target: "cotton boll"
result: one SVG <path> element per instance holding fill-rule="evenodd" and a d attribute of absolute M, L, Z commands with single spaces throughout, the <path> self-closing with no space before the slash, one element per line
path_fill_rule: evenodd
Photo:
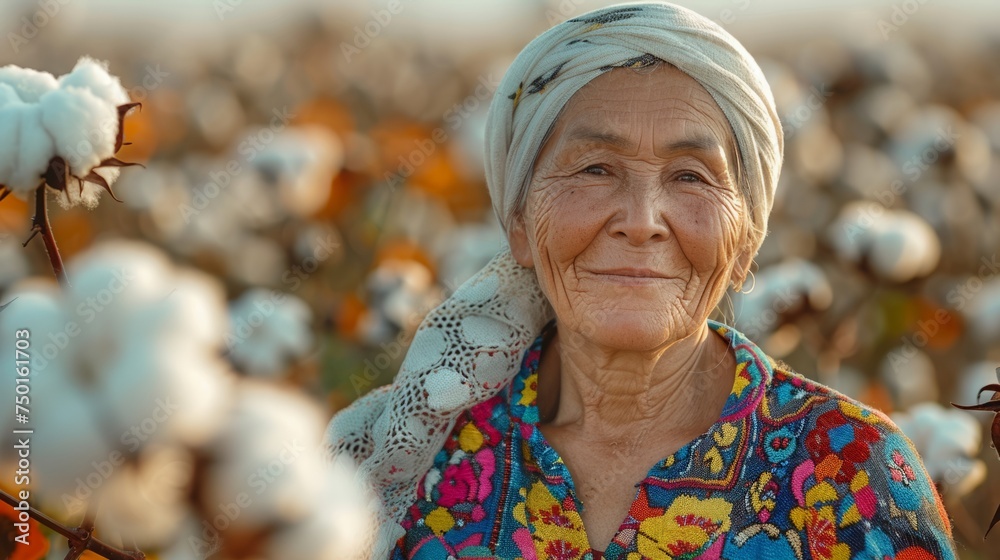
<path fill-rule="evenodd" d="M 353 468 L 342 461 L 332 465 L 328 473 L 321 483 L 320 497 L 317 509 L 304 521 L 280 531 L 270 538 L 268 544 L 268 558 L 281 558 L 285 560 L 342 560 L 360 558 L 364 546 L 373 532 L 376 520 L 368 508 L 368 496 L 355 482 Z"/>
<path fill-rule="evenodd" d="M 169 296 L 171 304 L 177 311 L 176 317 L 178 329 L 174 332 L 183 333 L 185 340 L 193 341 L 208 348 L 221 347 L 228 321 L 224 308 L 216 303 L 225 300 L 225 288 L 208 274 L 193 270 L 183 270 L 177 272 L 174 282 L 174 288 Z"/>
<path fill-rule="evenodd" d="M 54 282 L 46 281 L 36 278 L 27 278 L 11 286 L 0 301 L 0 306 L 5 306 L 0 315 L 0 329 L 6 340 L 17 341 L 15 334 L 17 330 L 26 330 L 43 344 L 38 350 L 45 350 L 50 341 L 47 335 L 64 331 L 69 319 L 60 301 L 60 293 Z M 45 358 L 40 352 L 32 352 L 29 358 L 32 373 L 42 373 L 53 360 Z M 14 342 L 6 345 L 0 345 L 0 357 L 8 364 L 13 364 L 15 355 Z M 59 348 L 54 346 L 50 353 L 55 353 Z"/>
<path fill-rule="evenodd" d="M 871 201 L 854 201 L 845 205 L 838 216 L 829 226 L 826 233 L 826 238 L 829 243 L 842 259 L 859 264 L 871 241 L 873 225 L 877 216 L 881 216 L 885 209 Z"/>
<path fill-rule="evenodd" d="M 964 122 L 959 114 L 950 107 L 939 105 L 928 105 L 914 112 L 893 131 L 887 151 L 901 170 L 909 175 L 922 174 L 939 163 L 941 157 L 955 149 L 956 141 Z"/>
<path fill-rule="evenodd" d="M 121 465 L 98 491 L 100 507 L 97 522 L 105 535 L 117 536 L 127 542 L 132 541 L 140 549 L 156 548 L 171 542 L 180 530 L 186 518 L 190 513 L 186 501 L 194 471 L 194 461 L 189 452 L 180 447 L 155 445 L 150 447 L 139 461 Z"/>
<path fill-rule="evenodd" d="M 144 311 L 120 321 L 117 329 L 113 329 L 121 339 L 116 358 L 105 364 L 106 392 L 110 401 L 119 403 L 118 412 L 122 422 L 144 427 L 143 442 L 174 440 L 189 443 L 201 443 L 214 435 L 214 429 L 221 424 L 233 379 L 218 353 L 221 346 L 223 292 L 217 282 L 200 273 L 180 273 L 173 277 L 174 288 L 165 296 L 146 303 Z M 146 368 L 144 375 L 135 375 L 135 368 Z"/>
<path fill-rule="evenodd" d="M 0 149 L 0 184 L 4 184 L 22 199 L 37 188 L 46 169 L 53 150 L 52 142 L 41 128 L 41 113 L 38 106 L 14 103 L 0 110 L 0 136 L 5 139 L 6 147 Z"/>
<path fill-rule="evenodd" d="M 5 83 L 0 82 L 0 108 L 10 104 L 21 104 L 22 102 L 16 91 L 13 87 Z"/>
<path fill-rule="evenodd" d="M 914 216 L 894 216 L 892 221 L 883 225 L 873 241 L 869 256 L 872 268 L 878 276 L 896 282 L 904 282 L 930 273 L 938 263 L 940 256 L 940 246 L 936 235 L 925 222 Z"/>
<path fill-rule="evenodd" d="M 55 90 L 44 95 L 38 102 L 42 112 L 42 124 L 49 135 L 54 139 L 56 153 L 65 159 L 72 174 L 78 177 L 85 177 L 89 171 L 105 159 L 113 156 L 119 124 L 119 119 L 116 107 L 102 100 L 86 89 L 72 88 Z"/>
<path fill-rule="evenodd" d="M 19 138 L 21 125 L 21 114 L 26 106 L 18 101 L 0 108 L 0 138 L 13 139 Z M 12 189 L 12 177 L 19 163 L 19 155 L 18 150 L 21 143 L 12 141 L 0 142 L 0 183 Z M 22 186 L 18 186 L 16 193 L 21 199 L 30 191 Z"/>
<path fill-rule="evenodd" d="M 88 90 L 99 99 L 116 106 L 125 104 L 130 101 L 128 94 L 122 86 L 118 77 L 112 76 L 108 71 L 108 63 L 99 61 L 85 56 L 79 59 L 71 72 L 60 77 L 58 81 L 60 89 L 80 88 Z"/>
<path fill-rule="evenodd" d="M 811 263 L 800 259 L 790 259 L 778 264 L 770 266 L 757 273 L 753 288 L 748 294 L 739 294 L 738 299 L 734 304 L 737 313 L 736 326 L 751 338 L 768 335 L 780 325 L 782 315 L 799 310 L 823 310 L 831 305 L 833 297 L 832 288 L 822 270 Z"/>
<path fill-rule="evenodd" d="M 319 448 L 324 422 L 316 405 L 299 393 L 260 382 L 246 381 L 239 385 L 235 408 L 220 435 L 205 448 L 213 459 L 205 472 L 202 501 L 214 512 L 219 504 L 233 502 L 242 492 L 254 497 L 231 523 L 230 530 L 250 531 L 278 522 L 302 522 L 315 508 L 320 497 L 316 491 L 317 484 L 321 484 L 328 472 L 320 461 Z"/>
<path fill-rule="evenodd" d="M 415 261 L 394 258 L 384 260 L 369 276 L 366 282 L 369 307 L 367 316 L 362 319 L 361 326 L 366 339 L 370 343 L 383 342 L 387 339 L 377 337 L 394 336 L 400 331 L 410 332 L 415 330 L 423 316 L 441 300 L 441 291 L 434 286 L 432 274 L 425 265 Z"/>
<path fill-rule="evenodd" d="M 890 352 L 882 361 L 880 368 L 880 376 L 892 396 L 896 409 L 907 409 L 919 403 L 938 400 L 939 392 L 934 366 L 927 354 L 909 345 L 905 345 Z"/>
<path fill-rule="evenodd" d="M 128 312 L 130 306 L 159 300 L 169 295 L 172 288 L 173 265 L 165 255 L 152 246 L 138 241 L 126 240 L 111 240 L 99 244 L 75 258 L 67 266 L 67 272 L 73 280 L 72 297 L 77 298 L 73 303 L 90 310 L 87 316 L 122 310 Z M 89 302 L 86 298 L 94 298 L 96 305 Z"/>
<path fill-rule="evenodd" d="M 333 133 L 318 127 L 300 127 L 287 129 L 277 134 L 272 142 L 253 159 L 253 165 L 267 184 L 273 185 L 276 189 L 277 199 L 285 210 L 295 216 L 306 217 L 318 211 L 328 199 L 333 179 L 342 167 L 344 158 L 343 144 Z"/>
<path fill-rule="evenodd" d="M 260 285 L 269 286 L 276 285 L 280 282 L 282 273 L 288 269 L 285 253 L 281 246 L 270 238 L 256 235 L 243 234 L 236 239 L 225 239 L 231 244 L 224 255 L 229 275 L 233 278 L 248 285 Z"/>
<path fill-rule="evenodd" d="M 32 397 L 31 421 L 34 434 L 32 445 L 32 468 L 36 469 L 38 493 L 49 500 L 63 502 L 62 495 L 75 495 L 78 479 L 84 480 L 89 476 L 101 484 L 106 477 L 98 473 L 94 477 L 95 466 L 107 461 L 123 430 L 116 422 L 110 434 L 103 420 L 114 414 L 106 410 L 97 395 L 65 381 L 71 375 L 65 370 L 74 366 L 71 356 L 60 356 L 59 371 L 49 367 L 45 375 L 36 375 L 33 380 Z M 69 507 L 81 507 L 77 504 Z"/>
<path fill-rule="evenodd" d="M 294 296 L 260 289 L 246 291 L 230 308 L 230 327 L 227 340 L 232 361 L 243 371 L 254 376 L 273 376 L 282 373 L 293 360 L 300 358 L 312 347 L 313 337 L 310 327 L 311 311 L 305 302 Z"/>
<path fill-rule="evenodd" d="M 973 295 L 971 299 L 965 300 L 968 304 L 963 307 L 963 312 L 972 325 L 971 330 L 976 340 L 984 344 L 994 344 L 1000 341 L 1000 277 L 983 282 L 981 289 Z"/>
<path fill-rule="evenodd" d="M 7 84 L 16 92 L 21 101 L 28 103 L 36 103 L 42 95 L 57 88 L 59 83 L 52 74 L 28 68 L 21 68 L 14 65 L 8 65 L 0 68 L 0 84 Z"/>
<path fill-rule="evenodd" d="M 118 105 L 129 100 L 118 79 L 108 74 L 106 65 L 85 57 L 79 61 L 73 72 L 56 80 L 49 74 L 11 66 L 0 68 L 0 137 L 7 139 L 0 151 L 0 184 L 8 186 L 22 200 L 42 184 L 41 178 L 56 155 L 67 163 L 70 176 L 66 185 L 49 185 L 61 191 L 57 199 L 65 208 L 81 204 L 92 208 L 99 202 L 101 185 L 78 182 L 93 171 L 110 185 L 120 174 L 117 168 L 94 170 L 100 163 L 114 155 L 120 126 Z"/>
<path fill-rule="evenodd" d="M 42 112 L 40 106 L 31 105 L 22 107 L 20 114 L 21 120 L 19 142 L 17 157 L 18 163 L 11 177 L 9 186 L 14 190 L 32 190 L 38 186 L 54 150 L 54 144 L 42 127 Z"/>
<path fill-rule="evenodd" d="M 33 392 L 39 404 L 31 410 L 37 432 L 40 475 L 45 477 L 46 492 L 67 492 L 114 448 L 128 457 L 141 456 L 146 446 L 162 442 L 197 445 L 212 437 L 225 414 L 232 377 L 218 354 L 224 305 L 221 286 L 205 274 L 178 272 L 161 253 L 142 243 L 119 241 L 100 244 L 70 261 L 66 267 L 74 281 L 71 287 L 50 296 L 24 294 L 0 315 L 0 321 L 17 319 L 20 323 L 2 324 L 2 329 L 33 327 L 39 358 Z M 21 308 L 31 308 L 26 322 Z"/>
<path fill-rule="evenodd" d="M 927 275 L 937 267 L 941 254 L 940 242 L 935 232 L 922 218 L 906 210 L 889 210 L 874 202 L 858 201 L 845 206 L 838 217 L 827 229 L 827 240 L 843 259 L 859 264 L 866 260 L 874 274 L 883 279 L 895 282 L 904 282 Z"/>
<path fill-rule="evenodd" d="M 910 440 L 923 460 L 931 479 L 944 485 L 952 493 L 959 497 L 981 484 L 985 477 L 985 465 L 977 458 L 981 443 L 981 426 L 971 414 L 961 410 L 945 409 L 936 403 L 929 402 L 915 405 L 905 412 L 892 414 L 893 420 Z"/>

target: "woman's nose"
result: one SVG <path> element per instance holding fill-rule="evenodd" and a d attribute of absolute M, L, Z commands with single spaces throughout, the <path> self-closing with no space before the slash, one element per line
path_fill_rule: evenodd
<path fill-rule="evenodd" d="M 632 179 L 615 194 L 615 215 L 609 223 L 609 232 L 612 236 L 623 238 L 633 245 L 638 246 L 645 243 L 665 240 L 671 234 L 662 207 L 663 201 L 656 195 L 660 188 L 656 178 Z"/>

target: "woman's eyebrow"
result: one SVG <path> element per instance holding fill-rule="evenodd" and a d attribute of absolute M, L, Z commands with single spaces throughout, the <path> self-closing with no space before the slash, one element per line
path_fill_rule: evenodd
<path fill-rule="evenodd" d="M 568 140 L 579 140 L 604 144 L 625 150 L 635 149 L 634 143 L 630 140 L 614 133 L 597 130 L 586 127 L 580 127 L 568 132 Z M 708 135 L 699 135 L 673 142 L 662 146 L 662 151 L 668 152 L 689 151 L 696 151 L 714 153 L 718 153 L 721 147 L 718 141 Z"/>

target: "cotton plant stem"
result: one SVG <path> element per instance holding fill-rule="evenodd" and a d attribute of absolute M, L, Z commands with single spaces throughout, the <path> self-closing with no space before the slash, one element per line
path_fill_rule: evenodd
<path fill-rule="evenodd" d="M 68 540 L 70 544 L 70 554 L 66 558 L 78 558 L 83 551 L 89 550 L 110 560 L 141 560 L 146 557 L 141 551 L 125 552 L 106 544 L 93 536 L 93 525 L 92 521 L 88 524 L 86 520 L 83 527 L 75 528 L 69 528 L 54 520 L 35 508 L 29 506 L 28 512 L 30 517 L 49 528 Z M 12 507 L 16 507 L 19 501 L 4 491 L 0 491 L 0 498 Z M 71 555 L 78 550 L 75 557 Z"/>
<path fill-rule="evenodd" d="M 37 234 L 41 234 L 53 271 L 61 286 L 68 287 L 69 283 L 59 251 L 49 221 L 47 209 L 47 190 L 44 182 L 35 190 L 35 212 L 32 222 L 32 233 L 25 245 Z"/>
<path fill-rule="evenodd" d="M 95 528 L 95 524 L 94 520 L 96 515 L 92 501 L 88 506 L 78 531 L 81 535 L 85 535 L 88 540 L 92 537 Z M 78 560 L 83 554 L 87 550 L 86 543 L 74 543 L 71 541 L 69 551 L 63 560 Z"/>

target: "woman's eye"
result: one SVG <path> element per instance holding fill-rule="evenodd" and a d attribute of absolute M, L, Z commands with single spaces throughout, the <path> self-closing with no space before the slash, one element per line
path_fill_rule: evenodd
<path fill-rule="evenodd" d="M 701 176 L 691 172 L 684 172 L 678 175 L 678 180 L 681 180 L 683 182 L 704 182 Z"/>
<path fill-rule="evenodd" d="M 608 173 L 606 167 L 602 164 L 597 164 L 586 167 L 582 171 L 583 173 L 599 175 L 607 175 Z"/>

